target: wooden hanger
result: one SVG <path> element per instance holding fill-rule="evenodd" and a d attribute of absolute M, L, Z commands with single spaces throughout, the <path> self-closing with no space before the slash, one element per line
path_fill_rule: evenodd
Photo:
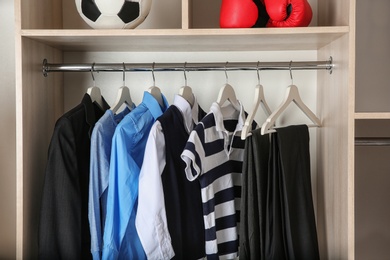
<path fill-rule="evenodd" d="M 110 109 L 114 112 L 112 113 L 116 113 L 120 107 L 124 104 L 128 106 L 131 109 L 133 107 L 133 103 L 131 97 L 129 88 L 125 86 L 121 86 L 123 87 L 120 87 L 117 94 L 117 98 L 113 106 Z"/>
<path fill-rule="evenodd" d="M 184 70 L 185 86 L 181 87 L 179 91 L 179 95 L 185 99 L 190 105 L 192 108 L 194 104 L 194 97 L 193 93 L 192 88 L 187 85 L 187 81 L 186 70 L 185 71 L 186 62 L 184 65 Z"/>
<path fill-rule="evenodd" d="M 126 68 L 125 67 L 124 62 L 123 64 L 123 86 L 119 88 L 117 95 L 117 98 L 114 104 L 114 105 L 109 109 L 113 111 L 113 113 L 116 113 L 120 107 L 124 104 L 128 106 L 131 109 L 133 106 L 133 101 L 132 101 L 129 88 L 126 86 L 125 73 Z"/>
<path fill-rule="evenodd" d="M 152 70 L 153 82 L 153 86 L 151 86 L 148 90 L 148 91 L 158 102 L 161 107 L 163 107 L 164 106 L 164 102 L 163 102 L 161 90 L 156 85 L 155 87 L 155 83 L 154 68 L 155 64 L 153 61 Z"/>
<path fill-rule="evenodd" d="M 93 103 L 97 103 L 102 109 L 104 106 L 103 98 L 102 97 L 100 88 L 96 86 L 95 78 L 93 74 L 94 70 L 94 65 L 95 63 L 92 64 L 91 73 L 93 81 L 93 86 L 88 88 L 87 90 L 87 94 L 90 96 Z"/>
<path fill-rule="evenodd" d="M 254 102 L 255 102 L 251 112 L 249 113 L 242 130 L 241 137 L 242 140 L 245 140 L 252 128 L 252 122 L 260 104 L 261 104 L 264 111 L 267 116 L 271 115 L 271 111 L 265 99 L 263 88 L 263 87 L 260 82 L 259 63 L 260 63 L 258 60 L 257 67 L 257 73 L 258 83 L 255 88 L 255 93 Z"/>
<path fill-rule="evenodd" d="M 225 102 L 228 101 L 231 103 L 236 110 L 240 111 L 240 105 L 236 97 L 235 91 L 234 91 L 233 87 L 229 84 L 228 83 L 228 78 L 226 70 L 226 66 L 227 64 L 226 62 L 225 69 L 226 84 L 220 89 L 217 101 L 218 104 L 221 108 Z"/>
<path fill-rule="evenodd" d="M 163 106 L 164 105 L 162 97 L 162 94 L 160 88 L 157 87 L 157 86 L 153 86 L 149 88 L 148 91 L 152 96 L 156 99 L 160 106 Z"/>
<path fill-rule="evenodd" d="M 305 114 L 314 124 L 315 125 L 307 125 L 310 127 L 317 126 L 315 127 L 321 126 L 320 120 L 317 117 L 303 102 L 300 97 L 298 90 L 298 88 L 294 85 L 290 85 L 287 89 L 287 90 L 284 101 L 283 102 L 267 119 L 262 126 L 261 133 L 263 135 L 266 133 L 276 132 L 274 131 L 276 130 L 270 129 L 274 126 L 275 122 L 280 115 L 288 106 L 291 102 L 294 102 Z"/>
<path fill-rule="evenodd" d="M 192 107 L 194 104 L 194 96 L 191 87 L 187 86 L 182 86 L 179 91 L 179 95 L 183 97 L 190 105 Z"/>
<path fill-rule="evenodd" d="M 217 100 L 218 105 L 222 107 L 225 102 L 228 101 L 232 104 L 235 109 L 239 111 L 240 109 L 240 105 L 236 97 L 235 92 L 233 88 L 230 84 L 226 84 L 220 89 L 219 94 Z"/>
<path fill-rule="evenodd" d="M 265 99 L 264 93 L 262 85 L 258 84 L 255 88 L 255 92 L 254 105 L 252 111 L 249 113 L 242 130 L 241 137 L 242 140 L 245 140 L 252 128 L 252 123 L 256 113 L 260 104 L 262 105 L 263 110 L 267 116 L 271 116 L 271 111 Z"/>

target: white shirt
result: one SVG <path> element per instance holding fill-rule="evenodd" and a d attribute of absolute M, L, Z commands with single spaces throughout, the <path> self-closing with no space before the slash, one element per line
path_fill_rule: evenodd
<path fill-rule="evenodd" d="M 148 137 L 145 150 L 145 154 L 139 178 L 138 210 L 136 217 L 136 228 L 142 245 L 148 259 L 170 259 L 175 255 L 172 245 L 168 227 L 165 208 L 164 195 L 161 175 L 166 164 L 165 143 L 164 132 L 163 134 L 161 123 L 157 120 L 152 127 Z M 181 111 L 187 132 L 189 133 L 193 130 L 194 125 L 198 123 L 198 106 L 196 98 L 192 108 L 184 98 L 179 95 L 175 95 L 173 104 Z"/>

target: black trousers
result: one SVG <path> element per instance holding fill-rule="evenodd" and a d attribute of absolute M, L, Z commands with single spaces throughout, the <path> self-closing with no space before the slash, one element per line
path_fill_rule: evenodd
<path fill-rule="evenodd" d="M 306 259 L 311 260 L 319 259 L 319 254 L 311 185 L 310 164 L 309 137 L 308 129 L 306 125 L 292 126 L 277 129 L 277 133 L 271 135 L 271 147 L 268 176 L 267 209 L 265 259 L 293 259 L 302 260 Z"/>
<path fill-rule="evenodd" d="M 243 165 L 243 171 L 241 200 L 240 223 L 240 245 L 239 256 L 240 260 L 260 259 L 264 259 L 265 248 L 266 214 L 268 166 L 270 144 L 268 135 L 261 135 L 260 129 L 252 131 L 252 135 L 247 137 L 245 144 L 245 151 Z"/>
<path fill-rule="evenodd" d="M 261 136 L 260 130 L 253 131 L 246 141 L 243 169 L 240 222 L 240 259 L 254 259 L 281 260 L 285 259 L 310 260 L 319 259 L 319 255 L 314 210 L 312 199 L 309 145 L 309 134 L 307 126 L 292 126 L 278 129 L 276 133 L 271 135 L 271 144 L 268 135 Z"/>

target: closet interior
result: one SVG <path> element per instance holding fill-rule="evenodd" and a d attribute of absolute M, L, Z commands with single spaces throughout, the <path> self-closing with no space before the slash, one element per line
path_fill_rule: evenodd
<path fill-rule="evenodd" d="M 249 112 L 254 105 L 253 98 L 259 80 L 264 89 L 264 94 L 271 111 L 275 110 L 282 101 L 288 87 L 292 82 L 298 87 L 301 98 L 320 120 L 322 127 L 310 129 L 312 184 L 321 259 L 354 259 L 355 249 L 354 171 L 355 77 L 355 0 L 309 0 L 314 12 L 312 24 L 305 28 L 274 28 L 220 29 L 218 23 L 220 1 L 170 0 L 154 1 L 149 16 L 141 26 L 133 30 L 90 30 L 78 15 L 73 1 L 53 0 L 15 0 L 17 23 L 16 55 L 17 139 L 17 259 L 37 257 L 36 241 L 39 219 L 39 213 L 48 147 L 56 120 L 65 112 L 80 102 L 89 87 L 96 83 L 109 104 L 114 104 L 118 90 L 123 84 L 122 73 L 100 72 L 94 74 L 94 82 L 90 73 L 68 72 L 49 72 L 47 77 L 42 76 L 42 61 L 46 58 L 49 64 L 83 64 L 87 66 L 111 63 L 118 64 L 118 71 L 123 64 L 148 64 L 148 71 L 125 72 L 126 81 L 133 103 L 140 103 L 144 91 L 154 84 L 160 88 L 170 103 L 182 86 L 187 85 L 191 87 L 201 106 L 207 111 L 212 102 L 216 101 L 220 89 L 227 81 L 234 89 L 237 96 Z M 259 70 L 259 79 L 256 70 L 257 64 L 293 61 L 292 65 L 305 61 L 328 62 L 331 56 L 333 66 L 331 74 L 328 70 Z M 251 63 L 251 70 L 227 70 L 222 67 L 217 70 L 191 71 L 191 64 L 200 63 L 234 64 L 240 62 Z M 277 121 L 279 125 L 311 124 L 310 120 L 298 109 L 292 107 Z M 150 64 L 174 63 L 179 68 L 175 71 L 150 71 Z M 262 125 L 267 116 L 258 109 L 254 120 Z"/>

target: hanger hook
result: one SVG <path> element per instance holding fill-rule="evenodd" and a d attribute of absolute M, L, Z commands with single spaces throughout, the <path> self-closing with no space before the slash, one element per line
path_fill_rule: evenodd
<path fill-rule="evenodd" d="M 292 85 L 293 85 L 293 81 L 292 68 L 292 61 L 291 59 L 289 66 L 290 76 Z"/>
<path fill-rule="evenodd" d="M 257 68 L 256 66 L 257 70 L 257 75 L 258 81 L 258 85 L 260 85 L 260 80 L 261 82 L 260 78 L 259 67 L 260 61 L 257 62 Z"/>
<path fill-rule="evenodd" d="M 184 65 L 183 69 L 185 82 L 185 86 L 187 86 L 187 79 L 186 70 L 186 66 L 187 62 L 185 62 Z"/>
<path fill-rule="evenodd" d="M 93 80 L 94 88 L 96 85 L 95 78 L 93 73 L 95 70 L 95 63 L 94 61 L 91 67 L 91 75 Z"/>
<path fill-rule="evenodd" d="M 153 62 L 152 67 L 152 74 L 153 82 L 153 86 L 155 86 L 155 75 L 154 74 L 155 62 Z"/>
<path fill-rule="evenodd" d="M 227 68 L 228 60 L 225 64 L 225 72 L 226 84 L 228 84 L 228 79 Z"/>
<path fill-rule="evenodd" d="M 125 74 L 126 68 L 124 61 L 123 64 L 123 86 L 126 86 L 126 72 Z"/>

